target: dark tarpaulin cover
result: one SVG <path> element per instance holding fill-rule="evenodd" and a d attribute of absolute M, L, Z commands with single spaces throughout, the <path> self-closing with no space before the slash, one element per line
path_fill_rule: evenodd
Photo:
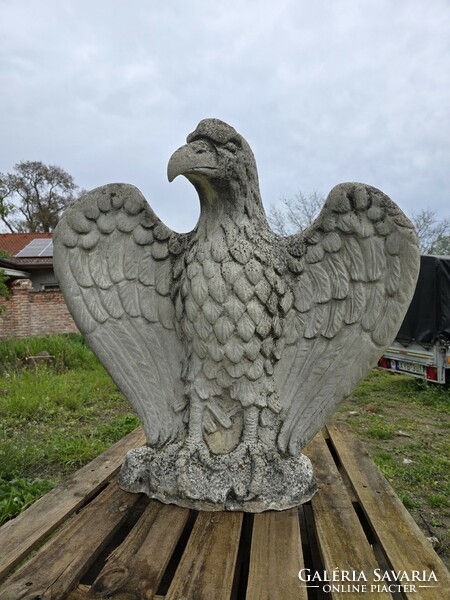
<path fill-rule="evenodd" d="M 426 345 L 435 343 L 439 339 L 450 343 L 450 256 L 440 256 L 422 255 L 419 277 L 413 298 L 402 325 L 397 335 L 396 340 L 403 343 L 416 342 Z"/>

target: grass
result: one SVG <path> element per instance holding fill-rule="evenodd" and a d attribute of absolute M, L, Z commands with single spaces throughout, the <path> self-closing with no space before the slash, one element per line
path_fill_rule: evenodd
<path fill-rule="evenodd" d="M 11 481 L 0 479 L 0 526 L 8 520 L 15 517 L 29 506 L 42 495 L 51 490 L 54 482 L 37 480 L 31 481 L 23 479 L 15 479 Z"/>
<path fill-rule="evenodd" d="M 66 475 L 91 460 L 136 427 L 139 423 L 130 406 L 79 335 L 0 341 L 0 523 L 14 516 L 55 485 Z M 38 367 L 24 367 L 24 359 L 44 351 L 48 352 L 55 359 Z"/>
<path fill-rule="evenodd" d="M 62 335 L 9 340 L 0 340 L 0 373 L 9 373 L 15 370 L 22 370 L 24 359 L 30 356 L 34 356 L 42 352 L 47 352 L 55 358 L 54 366 L 56 371 L 60 371 L 91 366 L 97 362 L 81 336 L 77 334 Z"/>
<path fill-rule="evenodd" d="M 450 561 L 450 448 L 449 438 L 450 418 L 450 387 L 433 384 L 407 376 L 395 375 L 385 371 L 373 370 L 341 407 L 335 416 L 336 420 L 346 420 L 363 441 L 369 453 L 381 471 L 389 481 L 405 506 L 428 537 L 437 537 L 441 543 L 438 549 L 449 565 Z"/>

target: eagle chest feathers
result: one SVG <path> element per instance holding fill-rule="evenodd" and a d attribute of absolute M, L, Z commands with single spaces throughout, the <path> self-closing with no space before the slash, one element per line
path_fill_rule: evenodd
<path fill-rule="evenodd" d="M 199 233 L 193 240 L 185 255 L 185 266 L 180 278 L 180 285 L 176 302 L 176 315 L 180 337 L 186 342 L 187 358 L 183 371 L 186 396 L 195 394 L 199 399 L 210 402 L 213 397 L 220 402 L 226 401 L 224 393 L 243 407 L 256 406 L 279 413 L 280 405 L 274 393 L 273 377 L 274 366 L 281 354 L 283 341 L 284 315 L 293 303 L 293 294 L 281 277 L 281 265 L 275 265 L 269 238 L 270 232 L 256 232 L 253 224 L 245 221 L 238 226 L 228 217 L 207 235 Z"/>

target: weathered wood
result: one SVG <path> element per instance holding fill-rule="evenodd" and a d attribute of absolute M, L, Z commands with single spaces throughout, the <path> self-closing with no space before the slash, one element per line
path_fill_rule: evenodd
<path fill-rule="evenodd" d="M 323 565 L 317 538 L 316 527 L 311 504 L 309 503 L 302 506 L 303 518 L 303 528 L 302 523 L 300 519 L 300 527 L 302 538 L 305 534 L 307 542 L 307 549 L 303 545 L 303 550 L 308 552 L 308 561 L 305 560 L 312 568 L 320 571 L 323 570 Z M 314 600 L 329 600 L 329 594 L 323 592 L 322 588 L 318 587 L 313 590 L 312 596 Z M 299 508 L 299 515 L 301 511 Z"/>
<path fill-rule="evenodd" d="M 80 584 L 70 592 L 69 592 L 67 596 L 67 600 L 88 600 L 92 597 L 89 595 L 90 591 L 90 586 Z"/>
<path fill-rule="evenodd" d="M 87 465 L 80 469 L 73 475 L 65 479 L 61 484 L 35 503 L 26 511 L 0 528 L 0 580 L 6 576 L 22 559 L 53 531 L 71 514 L 77 510 L 116 474 L 122 463 L 125 453 L 130 449 L 145 444 L 145 436 L 141 427 L 129 434 Z"/>
<path fill-rule="evenodd" d="M 92 596 L 90 592 L 90 586 L 83 585 L 79 585 L 73 590 L 68 594 L 66 600 L 92 600 Z M 152 600 L 165 600 L 165 596 L 156 595 L 152 596 Z M 132 600 L 134 596 L 126 596 L 122 595 L 119 600 Z M 109 599 L 109 596 L 105 597 Z M 34 598 L 29 600 L 35 600 Z"/>
<path fill-rule="evenodd" d="M 433 571 L 439 582 L 415 583 L 416 591 L 403 591 L 404 598 L 415 600 L 420 596 L 421 600 L 441 600 L 446 597 L 450 597 L 450 577 L 447 569 L 384 477 L 370 458 L 361 442 L 357 439 L 348 425 L 344 423 L 335 423 L 328 426 L 331 441 L 347 474 L 350 479 L 356 495 L 376 537 L 380 542 L 387 559 L 393 570 L 409 573 L 416 571 L 429 573 Z M 433 587 L 423 587 L 428 585 Z"/>
<path fill-rule="evenodd" d="M 335 585 L 340 589 L 332 593 L 333 600 L 358 600 L 362 597 L 367 598 L 386 599 L 391 598 L 391 594 L 380 592 L 371 593 L 371 585 L 375 583 L 373 574 L 378 565 L 374 555 L 334 461 L 322 435 L 318 434 L 310 443 L 305 451 L 313 463 L 317 482 L 319 489 L 311 501 L 322 560 L 326 571 L 331 574 L 335 568 L 339 573 L 348 572 L 351 580 L 354 573 L 358 574 L 362 572 L 367 577 L 367 581 L 343 581 L 341 575 Z M 361 585 L 366 585 L 367 589 L 361 593 Z"/>
<path fill-rule="evenodd" d="M 166 596 L 166 600 L 228 600 L 231 594 L 236 560 L 237 556 L 243 517 L 242 513 L 204 512 L 199 514 L 182 558 L 171 585 Z"/>
<path fill-rule="evenodd" d="M 83 510 L 75 516 L 27 562 L 2 585 L 1 600 L 15 600 L 36 598 L 57 600 L 66 598 L 68 591 L 75 587 L 83 574 L 92 564 L 127 516 L 129 511 L 140 498 L 138 494 L 133 495 L 120 490 L 114 481 Z"/>
<path fill-rule="evenodd" d="M 298 510 L 295 508 L 281 513 L 268 512 L 255 515 L 254 519 L 246 600 L 307 600 L 307 591 L 298 578 L 298 571 L 304 567 L 301 543 Z"/>
<path fill-rule="evenodd" d="M 122 544 L 111 554 L 104 567 L 91 588 L 91 597 L 123 598 L 141 600 L 149 600 L 153 599 L 165 570 L 187 521 L 189 510 L 175 506 L 167 506 L 156 501 L 152 501 Z"/>
<path fill-rule="evenodd" d="M 181 535 L 185 544 L 188 510 L 151 501 L 123 541 L 109 556 L 92 587 L 86 576 L 101 554 L 102 559 L 110 541 L 141 497 L 121 491 L 110 479 L 118 469 L 125 453 L 131 447 L 145 443 L 142 432 L 138 430 L 88 465 L 20 516 L 0 530 L 0 545 L 4 539 L 7 545 L 0 548 L 5 555 L 0 564 L 3 574 L 22 556 L 59 525 L 60 530 L 0 586 L 0 599 L 5 600 L 57 599 L 80 600 L 105 597 L 126 600 L 228 600 L 245 594 L 246 567 L 249 562 L 246 600 L 306 599 L 306 590 L 297 576 L 303 563 L 301 534 L 305 536 L 305 558 L 312 569 L 364 572 L 367 577 L 377 568 L 382 572 L 388 569 L 409 573 L 416 571 L 434 572 L 439 581 L 427 583 L 437 587 L 423 588 L 415 581 L 416 592 L 404 591 L 402 597 L 412 600 L 440 600 L 448 595 L 448 574 L 443 564 L 352 432 L 345 424 L 335 424 L 328 427 L 329 443 L 333 444 L 337 457 L 335 461 L 321 433 L 305 451 L 313 461 L 319 488 L 311 503 L 302 507 L 308 532 L 299 530 L 298 509 L 254 515 L 252 537 L 241 534 L 243 519 L 242 513 L 199 513 L 180 562 L 176 565 L 182 545 L 174 552 Z M 356 594 L 342 589 L 331 594 L 332 599 L 349 600 L 362 597 L 391 598 L 379 588 L 371 597 L 369 580 L 367 592 Z M 359 505 L 364 512 L 380 554 L 372 549 L 358 517 Z M 155 595 L 162 581 L 170 586 L 166 596 Z M 106 489 L 93 500 L 91 496 L 107 485 Z"/>

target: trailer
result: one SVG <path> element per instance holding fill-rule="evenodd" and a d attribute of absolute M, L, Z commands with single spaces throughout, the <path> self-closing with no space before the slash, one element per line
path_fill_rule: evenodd
<path fill-rule="evenodd" d="M 444 256 L 422 255 L 419 277 L 414 295 L 407 313 L 399 331 L 393 343 L 385 352 L 378 363 L 379 368 L 394 372 L 406 374 L 440 384 L 450 383 L 450 256 Z"/>

